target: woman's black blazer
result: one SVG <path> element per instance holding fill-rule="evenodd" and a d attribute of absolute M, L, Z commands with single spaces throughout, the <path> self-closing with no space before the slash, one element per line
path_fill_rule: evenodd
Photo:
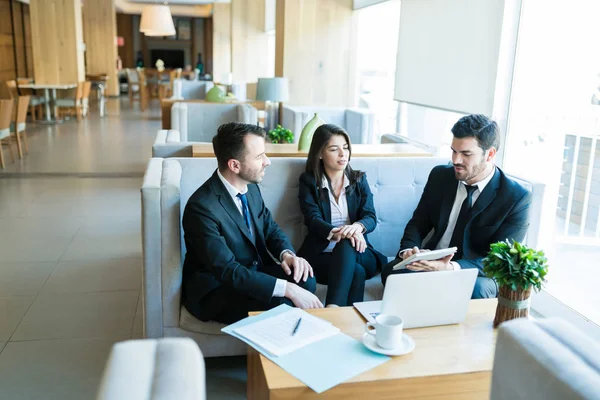
<path fill-rule="evenodd" d="M 334 227 L 331 223 L 331 207 L 329 197 L 329 189 L 321 187 L 312 173 L 304 172 L 299 179 L 299 199 L 300 207 L 304 217 L 305 224 L 308 228 L 308 234 L 299 251 L 299 255 L 308 259 L 321 253 L 329 244 L 327 238 L 330 232 Z M 371 191 L 365 173 L 357 181 L 346 189 L 346 196 L 350 223 L 360 222 L 366 229 L 364 236 L 368 246 L 374 250 L 369 242 L 367 234 L 371 232 L 376 228 L 377 220 Z M 384 263 L 386 258 L 380 253 L 376 252 L 382 258 Z"/>

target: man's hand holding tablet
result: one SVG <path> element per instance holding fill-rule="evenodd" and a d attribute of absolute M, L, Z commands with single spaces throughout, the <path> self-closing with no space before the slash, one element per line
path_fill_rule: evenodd
<path fill-rule="evenodd" d="M 405 250 L 401 255 L 403 261 L 395 265 L 392 269 L 406 269 L 419 272 L 434 271 L 453 270 L 454 266 L 450 262 L 457 249 L 455 247 L 431 251 L 427 249 L 421 249 L 414 247 L 411 249 Z"/>

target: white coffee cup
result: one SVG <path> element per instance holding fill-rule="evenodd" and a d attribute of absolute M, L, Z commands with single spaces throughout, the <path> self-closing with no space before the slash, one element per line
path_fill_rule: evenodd
<path fill-rule="evenodd" d="M 397 349 L 402 345 L 403 321 L 400 317 L 386 314 L 380 314 L 375 319 L 375 323 L 367 322 L 365 329 L 366 333 L 375 337 L 376 342 L 379 347 L 386 349 Z M 376 329 L 368 329 L 373 326 Z"/>

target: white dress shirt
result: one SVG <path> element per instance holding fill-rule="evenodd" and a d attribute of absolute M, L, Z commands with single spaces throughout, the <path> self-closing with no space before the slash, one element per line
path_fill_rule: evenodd
<path fill-rule="evenodd" d="M 457 187 L 457 191 L 453 205 L 450 214 L 447 227 L 436 247 L 436 249 L 443 249 L 448 247 L 450 243 L 463 202 L 467 198 L 466 182 L 462 181 L 459 181 Z M 474 205 L 482 192 L 492 178 L 495 172 L 495 165 L 490 174 L 480 181 L 470 186 L 477 186 L 472 195 L 472 206 Z M 454 261 L 451 262 L 455 270 L 460 269 L 460 264 Z"/>
<path fill-rule="evenodd" d="M 331 223 L 335 228 L 344 225 L 350 225 L 350 221 L 346 193 L 346 188 L 351 184 L 345 174 L 343 176 L 343 186 L 337 202 L 336 200 L 333 191 L 329 189 L 328 181 L 325 176 L 322 177 L 321 182 L 321 188 L 328 189 L 331 213 Z M 329 244 L 322 252 L 332 252 L 337 243 L 336 241 L 330 240 L 333 235 L 331 231 L 327 239 L 331 241 Z"/>
<path fill-rule="evenodd" d="M 238 209 L 243 218 L 243 206 L 241 200 L 236 194 L 246 194 L 248 190 L 246 185 L 241 191 L 236 188 L 227 181 L 223 176 L 217 168 L 217 174 L 219 178 L 224 185 Z M 285 294 L 287 286 L 287 281 L 282 279 L 277 279 L 276 282 L 272 297 L 285 297 Z M 292 250 L 283 250 L 280 255 L 280 260 L 285 252 L 289 252 L 293 254 Z M 251 235 L 255 236 L 254 235 L 254 229 L 253 224 L 250 224 Z"/>

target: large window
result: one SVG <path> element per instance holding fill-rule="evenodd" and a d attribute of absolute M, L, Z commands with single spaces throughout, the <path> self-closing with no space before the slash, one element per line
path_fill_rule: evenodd
<path fill-rule="evenodd" d="M 524 1 L 520 28 L 504 164 L 505 170 L 546 184 L 546 205 L 543 209 L 543 222 L 538 244 L 547 254 L 549 262 L 548 284 L 544 293 L 535 299 L 533 305 L 552 311 L 552 302 L 559 308 L 571 310 L 600 325 L 600 292 L 597 287 L 600 276 L 598 261 L 600 253 L 600 124 L 599 85 L 600 59 L 597 17 L 600 13 L 600 2 L 581 0 L 569 2 Z"/>
<path fill-rule="evenodd" d="M 393 100 L 395 70 L 400 10 L 400 0 L 393 0 L 355 11 L 358 15 L 358 38 L 357 61 L 358 89 L 356 103 L 359 107 L 368 108 L 376 112 L 375 142 L 379 142 L 381 134 L 396 133 L 397 102 Z"/>

